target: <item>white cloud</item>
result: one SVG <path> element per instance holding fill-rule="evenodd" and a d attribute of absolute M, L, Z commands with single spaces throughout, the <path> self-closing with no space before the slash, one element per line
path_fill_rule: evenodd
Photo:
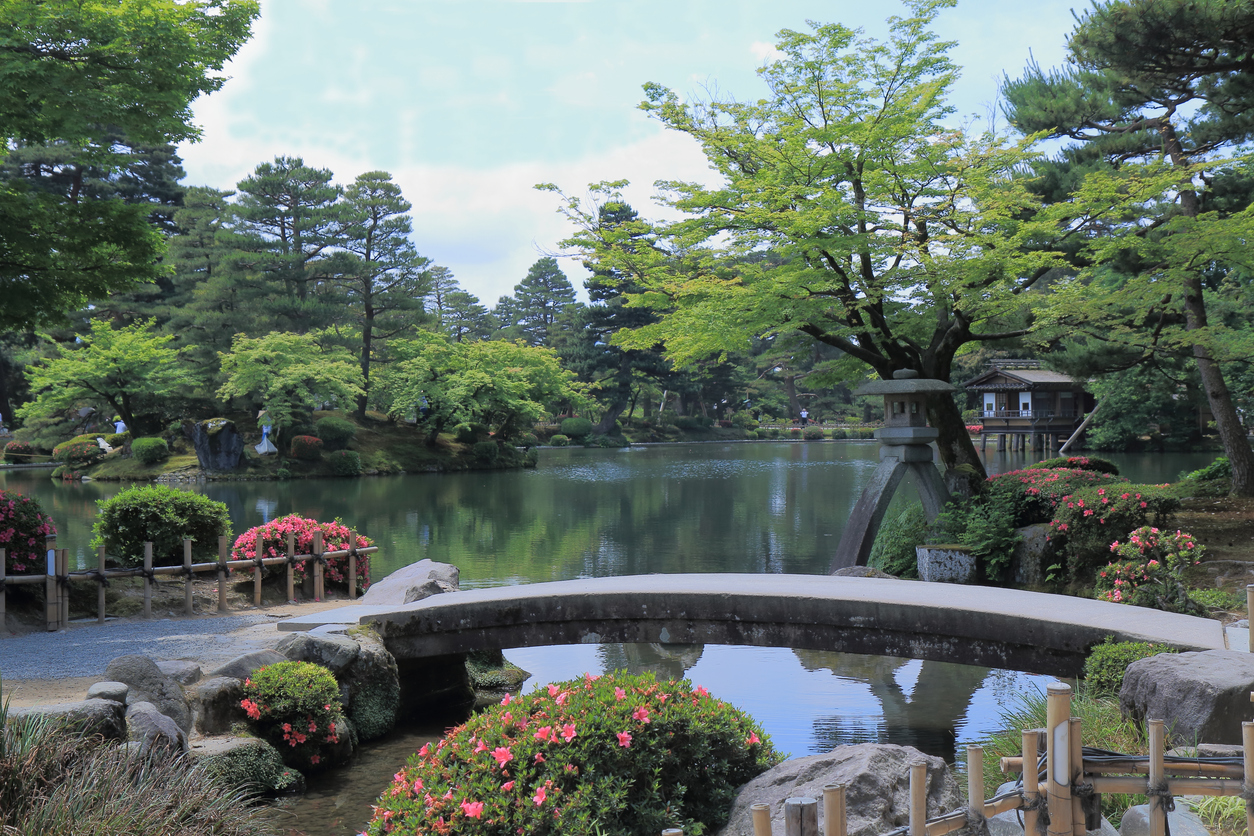
<path fill-rule="evenodd" d="M 783 53 L 779 51 L 773 43 L 762 41 L 756 41 L 750 44 L 749 51 L 752 54 L 759 64 L 768 62 L 772 62 L 783 58 Z"/>

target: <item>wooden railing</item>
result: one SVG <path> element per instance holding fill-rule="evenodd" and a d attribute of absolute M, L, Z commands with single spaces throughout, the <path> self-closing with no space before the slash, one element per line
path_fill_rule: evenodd
<path fill-rule="evenodd" d="M 90 570 L 68 571 L 68 549 L 57 549 L 55 536 L 46 539 L 47 564 L 44 574 L 6 576 L 6 549 L 0 549 L 0 625 L 4 620 L 8 586 L 44 584 L 45 592 L 47 630 L 52 631 L 64 628 L 69 622 L 69 586 L 75 582 L 93 582 L 98 584 L 98 623 L 104 623 L 106 616 L 105 588 L 111 578 L 144 577 L 144 617 L 151 617 L 152 587 L 158 575 L 184 575 L 184 599 L 186 615 L 194 615 L 193 580 L 197 573 L 216 572 L 218 580 L 217 612 L 228 612 L 226 578 L 230 569 L 252 567 L 254 606 L 261 605 L 263 567 L 286 564 L 286 600 L 295 600 L 294 569 L 297 564 L 313 561 L 314 599 L 320 601 L 325 595 L 324 568 L 328 559 L 348 558 L 348 585 L 350 598 L 356 599 L 357 573 L 357 556 L 377 553 L 378 547 L 351 548 L 324 552 L 322 531 L 314 531 L 311 554 L 296 555 L 294 532 L 287 532 L 286 555 L 279 557 L 230 560 L 230 537 L 218 537 L 218 561 L 192 563 L 192 539 L 183 539 L 183 561 L 181 565 L 153 567 L 153 543 L 144 543 L 142 568 L 106 569 L 106 555 L 103 545 L 97 550 L 98 568 Z M 356 543 L 356 532 L 350 534 L 350 542 Z"/>

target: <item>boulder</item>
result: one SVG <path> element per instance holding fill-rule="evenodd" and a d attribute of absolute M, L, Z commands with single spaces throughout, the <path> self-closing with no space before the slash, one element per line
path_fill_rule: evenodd
<path fill-rule="evenodd" d="M 113 700 L 91 698 L 83 701 L 38 706 L 31 708 L 10 708 L 7 714 L 9 721 L 32 715 L 42 715 L 63 725 L 67 731 L 89 735 L 100 735 L 108 740 L 124 740 L 126 736 L 125 706 L 121 703 Z"/>
<path fill-rule="evenodd" d="M 201 470 L 210 471 L 226 471 L 233 470 L 239 465 L 244 448 L 244 441 L 237 431 L 233 422 L 224 418 L 213 418 L 193 424 L 190 433 L 190 439 L 195 449 Z"/>
<path fill-rule="evenodd" d="M 141 753 L 146 754 L 158 748 L 165 749 L 176 754 L 184 752 L 187 747 L 187 736 L 173 719 L 162 713 L 156 705 L 145 701 L 130 703 L 126 711 L 127 738 L 131 741 L 139 744 Z"/>
<path fill-rule="evenodd" d="M 865 577 L 889 579 L 897 579 L 896 577 L 877 568 L 868 566 L 851 566 L 837 570 L 834 574 L 835 576 L 850 577 Z"/>
<path fill-rule="evenodd" d="M 352 639 L 342 636 L 319 635 L 315 636 L 307 633 L 293 633 L 281 641 L 276 647 L 276 651 L 282 653 L 288 660 L 312 663 L 328 668 L 337 678 L 359 657 L 361 649 L 359 644 Z"/>
<path fill-rule="evenodd" d="M 93 684 L 87 691 L 87 699 L 106 699 L 125 704 L 126 699 L 129 688 L 125 683 L 109 681 L 102 681 Z"/>
<path fill-rule="evenodd" d="M 232 784 L 264 795 L 275 795 L 283 793 L 304 793 L 306 780 L 300 772 L 285 765 L 277 749 L 259 738 L 225 735 L 201 738 L 191 744 L 187 753 L 193 760 L 204 765 L 209 772 L 221 775 Z"/>
<path fill-rule="evenodd" d="M 976 557 L 960 545 L 925 545 L 915 547 L 920 580 L 931 582 L 956 583 L 972 583 L 976 580 L 977 564 Z"/>
<path fill-rule="evenodd" d="M 186 686 L 193 684 L 203 676 L 200 666 L 193 662 L 181 660 L 170 660 L 168 661 L 157 661 L 158 668 L 165 674 L 173 679 L 181 685 Z"/>
<path fill-rule="evenodd" d="M 351 663 L 336 676 L 341 688 L 341 696 L 345 712 L 361 741 L 373 740 L 387 733 L 395 725 L 400 705 L 401 687 L 397 662 L 387 650 L 378 636 L 370 629 L 353 630 L 351 641 L 358 646 L 358 653 Z M 464 663 L 461 671 L 465 674 Z"/>
<path fill-rule="evenodd" d="M 1051 529 L 1047 522 L 1016 529 L 1020 537 L 1015 546 L 1010 565 L 1011 578 L 1015 584 L 1030 586 L 1039 586 L 1045 583 L 1046 568 L 1055 561 L 1052 556 L 1052 545 L 1049 539 Z"/>
<path fill-rule="evenodd" d="M 422 599 L 438 592 L 450 592 L 459 590 L 459 571 L 456 566 L 424 559 L 399 569 L 371 585 L 358 603 L 368 605 L 401 605 Z"/>
<path fill-rule="evenodd" d="M 250 677 L 253 672 L 261 667 L 282 662 L 289 661 L 286 656 L 274 650 L 264 649 L 239 656 L 210 672 L 209 677 L 232 677 L 242 681 Z"/>
<path fill-rule="evenodd" d="M 106 668 L 106 678 L 127 684 L 129 688 L 126 699 L 128 707 L 140 702 L 148 702 L 154 705 L 158 711 L 171 718 L 184 733 L 190 732 L 192 725 L 191 711 L 179 684 L 162 672 L 152 659 L 141 655 L 130 655 L 114 658 Z"/>
<path fill-rule="evenodd" d="M 1167 813 L 1168 827 L 1167 832 L 1174 836 L 1209 836 L 1209 832 L 1198 816 L 1187 808 L 1181 799 L 1175 799 L 1175 809 Z M 1133 806 L 1126 810 L 1121 820 L 1119 831 L 1119 836 L 1150 836 L 1149 804 Z"/>
<path fill-rule="evenodd" d="M 1207 743 L 1235 744 L 1241 741 L 1241 722 L 1249 718 L 1250 694 L 1254 687 L 1254 654 L 1236 651 L 1211 650 L 1176 654 L 1162 654 L 1135 661 L 1127 668 L 1120 693 L 1120 707 L 1123 714 L 1140 723 L 1148 719 L 1164 720 L 1170 738 L 1182 744 Z"/>
<path fill-rule="evenodd" d="M 191 701 L 195 731 L 207 735 L 221 734 L 230 731 L 234 722 L 243 722 L 247 717 L 241 705 L 244 695 L 242 680 L 232 677 L 212 677 L 198 683 L 191 691 Z"/>
<path fill-rule="evenodd" d="M 909 819 L 909 773 L 911 764 L 923 760 L 928 766 L 927 816 L 932 817 L 964 806 L 956 782 L 943 759 L 927 756 L 912 747 L 870 743 L 837 747 L 830 753 L 791 759 L 758 776 L 739 790 L 727 825 L 719 832 L 719 836 L 753 836 L 750 808 L 753 803 L 769 804 L 774 832 L 783 832 L 783 801 L 791 797 L 808 797 L 821 800 L 824 786 L 845 784 L 848 836 L 875 836 L 907 824 Z"/>

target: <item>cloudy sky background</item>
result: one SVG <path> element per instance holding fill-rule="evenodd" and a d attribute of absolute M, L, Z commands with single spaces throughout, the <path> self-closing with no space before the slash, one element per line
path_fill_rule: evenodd
<path fill-rule="evenodd" d="M 882 38 L 886 16 L 904 13 L 899 2 L 762 0 L 611 0 L 517 2 L 477 0 L 262 0 L 262 15 L 249 42 L 226 69 L 230 79 L 222 90 L 197 102 L 194 113 L 204 137 L 180 149 L 190 184 L 230 189 L 259 163 L 281 155 L 301 155 L 307 164 L 331 169 L 341 184 L 368 170 L 388 170 L 413 204 L 414 239 L 420 253 L 451 269 L 462 285 L 491 306 L 525 276 L 528 267 L 573 231 L 557 213 L 557 196 L 533 190 L 536 183 L 551 182 L 578 196 L 591 181 L 629 179 L 628 200 L 645 216 L 655 215 L 653 182 L 660 179 L 710 181 L 710 172 L 695 142 L 663 128 L 638 110 L 643 82 L 658 82 L 685 96 L 702 96 L 707 89 L 740 99 L 758 99 L 765 91 L 755 72 L 769 56 L 779 29 L 805 30 L 807 20 L 842 23 Z M 1045 67 L 1061 62 L 1065 35 L 1073 25 L 1071 0 L 1039 0 L 1030 6 L 1009 0 L 960 0 L 957 8 L 943 11 L 936 28 L 942 38 L 958 42 L 950 56 L 965 69 L 951 97 L 957 122 L 984 119 L 994 110 L 1000 74 L 1018 75 L 1032 55 Z M 584 272 L 574 260 L 562 267 L 580 288 Z"/>

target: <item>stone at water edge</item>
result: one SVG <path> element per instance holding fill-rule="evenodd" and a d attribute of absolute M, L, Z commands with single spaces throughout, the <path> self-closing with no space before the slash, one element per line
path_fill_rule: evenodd
<path fill-rule="evenodd" d="M 364 605 L 401 605 L 422 599 L 436 592 L 450 592 L 459 590 L 459 570 L 454 565 L 424 559 L 403 567 L 373 583 L 358 602 Z M 434 587 L 428 584 L 433 581 Z"/>
<path fill-rule="evenodd" d="M 280 793 L 303 793 L 307 787 L 302 773 L 285 765 L 277 749 L 261 738 L 221 735 L 200 738 L 190 743 L 188 753 L 193 760 L 208 767 L 210 771 L 220 770 L 231 780 L 267 795 L 276 795 Z M 241 761 L 251 772 L 241 772 Z M 259 749 L 258 753 L 249 753 L 253 749 Z"/>
<path fill-rule="evenodd" d="M 196 684 L 190 691 L 194 720 L 195 730 L 204 735 L 222 734 L 229 731 L 234 723 L 245 721 L 247 716 L 240 702 L 244 699 L 243 682 L 235 677 L 212 677 Z"/>
<path fill-rule="evenodd" d="M 1182 800 L 1178 798 L 1175 801 L 1175 809 L 1167 814 L 1168 832 L 1173 836 L 1210 836 L 1209 832 L 1198 816 L 1186 807 Z M 1132 806 L 1123 814 L 1119 829 L 1119 836 L 1150 836 L 1149 804 Z"/>
<path fill-rule="evenodd" d="M 238 433 L 233 422 L 223 418 L 213 418 L 193 424 L 188 431 L 185 425 L 185 431 L 194 446 L 201 469 L 208 471 L 230 471 L 238 467 L 243 453 L 244 445 L 243 438 Z"/>
<path fill-rule="evenodd" d="M 361 649 L 358 643 L 349 638 L 340 636 L 313 636 L 307 633 L 293 633 L 282 640 L 275 649 L 289 660 L 313 663 L 324 667 L 337 677 L 357 659 Z"/>
<path fill-rule="evenodd" d="M 362 629 L 353 631 L 350 640 L 357 644 L 359 651 L 353 662 L 337 675 L 346 716 L 351 721 L 360 741 L 377 739 L 392 729 L 398 717 L 401 701 L 401 685 L 397 663 L 373 630 Z"/>
<path fill-rule="evenodd" d="M 1184 745 L 1196 743 L 1237 744 L 1242 740 L 1241 722 L 1249 719 L 1251 709 L 1250 694 L 1254 689 L 1254 654 L 1238 651 L 1210 650 L 1175 654 L 1160 654 L 1135 661 L 1127 667 L 1120 693 L 1120 711 L 1140 724 L 1149 719 L 1163 719 L 1170 739 Z"/>
<path fill-rule="evenodd" d="M 767 771 L 740 788 L 727 824 L 716 836 L 753 836 L 750 805 L 766 802 L 770 807 L 773 826 L 777 833 L 783 830 L 783 801 L 790 797 L 822 798 L 823 787 L 845 783 L 848 836 L 874 836 L 907 824 L 909 817 L 909 765 L 919 761 L 927 762 L 927 816 L 932 817 L 964 806 L 956 782 L 943 759 L 927 756 L 912 747 L 870 743 L 837 747 L 830 753 L 791 759 Z"/>
<path fill-rule="evenodd" d="M 210 672 L 209 677 L 233 677 L 242 681 L 249 678 L 254 671 L 265 666 L 288 661 L 287 657 L 274 650 L 264 649 L 239 656 L 226 663 Z"/>
<path fill-rule="evenodd" d="M 191 711 L 180 685 L 161 671 L 155 661 L 143 655 L 128 655 L 115 658 L 107 666 L 105 675 L 108 679 L 126 684 L 130 687 L 126 699 L 128 706 L 141 702 L 150 702 L 163 714 L 171 718 L 184 733 L 190 732 L 192 725 Z"/>
<path fill-rule="evenodd" d="M 139 701 L 128 706 L 126 713 L 127 736 L 130 741 L 140 744 L 140 753 L 146 754 L 157 748 L 162 748 L 176 754 L 181 753 L 187 749 L 187 736 L 172 719 L 160 711 L 157 706 L 149 702 Z"/>
<path fill-rule="evenodd" d="M 7 713 L 8 721 L 37 714 L 64 724 L 67 731 L 77 734 L 99 735 L 108 740 L 124 740 L 126 735 L 125 705 L 113 700 L 92 698 L 87 700 L 25 708 L 9 708 Z"/>

